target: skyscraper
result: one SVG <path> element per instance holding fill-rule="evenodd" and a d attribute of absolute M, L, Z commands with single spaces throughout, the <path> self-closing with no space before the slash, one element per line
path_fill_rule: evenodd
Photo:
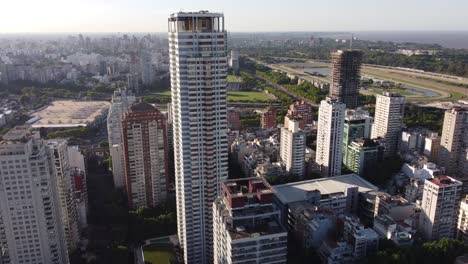
<path fill-rule="evenodd" d="M 425 179 L 424 186 L 423 196 L 421 204 L 421 211 L 419 222 L 419 229 L 425 239 L 430 240 L 435 240 L 443 238 L 455 238 L 457 231 L 457 223 L 460 205 L 462 190 L 462 183 L 448 176 L 437 176 L 431 179 Z"/>
<path fill-rule="evenodd" d="M 60 139 L 46 141 L 49 152 L 49 159 L 52 165 L 51 167 L 57 186 L 57 193 L 59 200 L 62 220 L 62 224 L 64 228 L 68 251 L 71 253 L 76 250 L 80 239 L 78 217 L 77 206 L 75 198 L 74 181 L 72 178 L 71 173 L 70 162 L 68 152 L 68 144 L 66 140 L 61 139 Z"/>
<path fill-rule="evenodd" d="M 360 79 L 360 71 L 363 55 L 361 51 L 355 50 L 339 50 L 332 53 L 332 67 L 331 76 L 330 97 L 334 97 L 338 98 L 339 102 L 346 104 L 346 108 L 353 109 L 358 106 Z"/>
<path fill-rule="evenodd" d="M 467 158 L 468 138 L 467 139 L 468 131 L 468 110 L 460 108 L 454 108 L 445 112 L 442 135 L 440 143 L 439 156 L 439 165 L 445 168 L 446 175 L 461 177 L 468 176 L 468 162 Z"/>
<path fill-rule="evenodd" d="M 141 50 L 140 53 L 140 68 L 141 78 L 143 85 L 149 85 L 153 83 L 153 68 L 151 54 L 148 50 Z"/>
<path fill-rule="evenodd" d="M 405 100 L 405 97 L 394 93 L 384 92 L 384 95 L 376 95 L 376 107 L 373 127 L 372 128 L 371 139 L 380 138 L 384 139 L 384 157 L 388 157 L 395 156 L 397 152 L 398 144 L 403 124 Z"/>
<path fill-rule="evenodd" d="M 368 111 L 361 109 L 348 109 L 346 111 L 344 123 L 344 128 L 343 151 L 343 163 L 347 164 L 348 154 L 348 148 L 351 143 L 355 140 L 359 138 L 366 138 L 364 139 L 370 138 L 372 123 L 372 117 L 370 116 Z"/>
<path fill-rule="evenodd" d="M 277 115 L 277 111 L 275 107 L 271 106 L 269 106 L 262 111 L 260 119 L 261 127 L 265 129 L 273 128 L 276 127 L 277 123 L 277 119 L 276 121 Z"/>
<path fill-rule="evenodd" d="M 319 108 L 318 127 L 317 135 L 316 158 L 316 162 L 321 168 L 321 172 L 324 177 L 329 177 L 341 175 L 342 159 L 342 151 L 344 126 L 345 104 L 341 103 L 336 99 L 328 98 L 322 100 Z"/>
<path fill-rule="evenodd" d="M 169 19 L 169 44 L 174 142 L 175 162 L 176 194 L 178 221 L 178 235 L 184 254 L 185 264 L 198 263 L 211 263 L 213 258 L 212 246 L 213 242 L 213 231 L 212 208 L 213 202 L 220 192 L 220 181 L 228 177 L 227 124 L 226 87 L 227 65 L 227 34 L 224 27 L 224 18 L 223 14 L 202 11 L 198 12 L 180 12 L 171 15 Z"/>
<path fill-rule="evenodd" d="M 153 207 L 162 203 L 166 200 L 167 192 L 167 186 L 169 182 L 168 167 L 168 153 L 166 127 L 166 120 L 163 114 L 151 105 L 143 102 L 138 102 L 131 106 L 128 113 L 124 114 L 122 122 L 122 135 L 124 159 L 125 183 L 129 206 L 132 208 Z"/>
<path fill-rule="evenodd" d="M 288 173 L 296 176 L 303 177 L 305 169 L 305 156 L 306 140 L 305 133 L 299 128 L 300 124 L 300 118 L 295 118 L 292 116 L 288 116 L 285 118 L 288 123 L 288 127 L 281 128 L 281 138 L 280 153 L 281 159 L 285 166 Z"/>
<path fill-rule="evenodd" d="M 252 178 L 248 178 L 228 180 L 222 183 L 222 195 L 214 201 L 213 216 L 214 224 L 213 228 L 214 236 L 214 264 L 241 263 L 256 263 L 260 264 L 273 263 L 286 263 L 287 247 L 287 231 L 282 225 L 280 221 L 280 210 L 273 205 L 273 192 L 271 187 L 265 179 L 261 177 L 256 177 Z"/>
<path fill-rule="evenodd" d="M 125 89 L 124 90 L 120 90 L 115 91 L 112 98 L 112 104 L 109 110 L 107 121 L 108 137 L 110 152 L 112 159 L 112 170 L 113 174 L 114 184 L 116 188 L 124 188 L 124 173 L 123 160 L 122 143 L 121 130 L 122 114 L 126 112 L 130 106 L 134 103 L 136 99 L 135 96 Z"/>
<path fill-rule="evenodd" d="M 9 264 L 15 263 L 54 264 L 65 264 L 69 263 L 65 237 L 60 214 L 60 201 L 54 175 L 48 155 L 48 150 L 46 145 L 37 134 L 31 134 L 29 126 L 17 126 L 4 135 L 0 145 L 0 247 L 0 263 Z"/>

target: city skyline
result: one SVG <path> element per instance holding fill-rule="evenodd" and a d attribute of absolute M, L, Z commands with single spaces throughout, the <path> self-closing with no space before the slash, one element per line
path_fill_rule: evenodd
<path fill-rule="evenodd" d="M 0 33 L 53 33 L 92 32 L 167 32 L 167 14 L 182 11 L 189 11 L 208 10 L 212 12 L 223 12 L 227 19 L 232 22 L 227 29 L 231 32 L 244 32 L 307 31 L 368 31 L 381 30 L 385 31 L 402 30 L 468 30 L 468 22 L 465 18 L 463 10 L 468 9 L 468 3 L 457 0 L 442 1 L 438 0 L 423 1 L 419 0 L 409 2 L 401 0 L 395 1 L 381 1 L 377 4 L 368 0 L 353 1 L 337 0 L 325 2 L 296 0 L 290 1 L 287 7 L 281 1 L 264 1 L 248 2 L 244 0 L 230 3 L 205 0 L 194 2 L 182 0 L 168 2 L 141 0 L 134 1 L 120 0 L 116 1 L 102 0 L 95 1 L 87 0 L 69 0 L 66 5 L 57 0 L 47 0 L 39 2 L 28 0 L 24 1 L 9 1 L 3 4 L 4 10 L 22 10 L 22 16 L 19 20 L 15 12 L 5 12 L 0 19 L 0 24 L 9 25 L 0 29 Z M 333 10 L 333 12 L 320 12 L 320 10 Z M 268 5 L 268 12 L 264 9 Z"/>

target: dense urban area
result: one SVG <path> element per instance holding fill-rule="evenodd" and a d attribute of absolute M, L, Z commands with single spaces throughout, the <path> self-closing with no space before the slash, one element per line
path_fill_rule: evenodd
<path fill-rule="evenodd" d="M 400 43 L 362 40 L 349 33 L 226 33 L 223 14 L 202 11 L 176 13 L 169 16 L 168 34 L 97 34 L 3 35 L 0 41 L 0 264 L 55 264 L 266 263 L 409 263 L 468 263 L 468 50 L 447 48 L 434 44 Z"/>

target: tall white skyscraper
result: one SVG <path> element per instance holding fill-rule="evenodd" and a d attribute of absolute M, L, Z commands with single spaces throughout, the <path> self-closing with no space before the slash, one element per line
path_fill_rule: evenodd
<path fill-rule="evenodd" d="M 29 263 L 34 264 L 60 264 L 69 263 L 64 232 L 60 215 L 60 201 L 54 175 L 49 161 L 47 145 L 35 134 L 31 134 L 29 126 L 17 126 L 4 135 L 0 145 L 0 263 L 9 264 Z"/>
<path fill-rule="evenodd" d="M 464 177 L 468 176 L 468 162 L 467 158 L 468 140 L 468 109 L 454 108 L 445 112 L 442 135 L 440 143 L 439 156 L 439 165 L 445 168 L 445 171 L 448 175 L 456 177 Z"/>
<path fill-rule="evenodd" d="M 373 127 L 372 128 L 371 138 L 375 139 L 379 137 L 384 139 L 384 157 L 388 157 L 395 156 L 397 152 L 398 144 L 401 133 L 404 115 L 405 97 L 394 93 L 385 92 L 383 95 L 376 95 L 376 107 Z"/>
<path fill-rule="evenodd" d="M 112 159 L 112 170 L 113 174 L 114 184 L 116 188 L 124 188 L 124 165 L 122 146 L 121 124 L 122 120 L 122 115 L 127 112 L 128 109 L 136 100 L 135 96 L 125 89 L 115 91 L 112 100 L 112 104 L 109 110 L 107 121 L 108 137 L 110 152 Z"/>
<path fill-rule="evenodd" d="M 304 132 L 299 128 L 300 124 L 300 120 L 291 116 L 286 116 L 286 122 L 288 122 L 288 127 L 281 128 L 280 156 L 283 163 L 285 164 L 286 170 L 289 174 L 297 176 L 302 177 L 304 176 L 305 168 L 305 158 L 306 138 Z"/>
<path fill-rule="evenodd" d="M 70 162 L 68 154 L 68 145 L 66 140 L 63 139 L 47 140 L 47 146 L 49 150 L 49 158 L 53 166 L 51 166 L 57 187 L 58 195 L 60 203 L 62 222 L 65 232 L 65 236 L 67 243 L 68 250 L 70 253 L 76 250 L 80 239 L 77 206 L 75 199 L 74 180 L 71 175 L 71 171 Z"/>
<path fill-rule="evenodd" d="M 342 150 L 343 140 L 344 122 L 346 105 L 333 98 L 328 98 L 322 100 L 319 108 L 318 127 L 317 135 L 316 158 L 316 163 L 321 166 L 321 172 L 324 177 L 332 177 L 341 175 L 342 161 Z"/>
<path fill-rule="evenodd" d="M 220 181 L 228 177 L 227 124 L 226 90 L 227 62 L 227 34 L 224 27 L 224 18 L 223 14 L 201 11 L 199 12 L 180 12 L 171 15 L 169 19 L 169 46 L 171 79 L 175 172 L 176 191 L 178 222 L 178 235 L 184 254 L 185 264 L 198 263 L 196 264 L 212 263 L 213 256 L 212 213 L 213 202 L 220 192 Z"/>
<path fill-rule="evenodd" d="M 419 222 L 419 229 L 425 239 L 430 240 L 435 240 L 443 238 L 454 238 L 457 233 L 457 226 L 462 190 L 462 183 L 448 176 L 437 176 L 433 178 L 425 180 L 424 185 L 423 196 L 421 204 L 421 211 Z"/>

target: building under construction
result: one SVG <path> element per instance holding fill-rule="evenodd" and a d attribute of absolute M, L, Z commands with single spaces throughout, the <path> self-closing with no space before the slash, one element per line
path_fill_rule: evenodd
<path fill-rule="evenodd" d="M 358 103 L 360 79 L 360 72 L 362 60 L 362 52 L 357 50 L 339 50 L 332 53 L 332 67 L 330 91 L 330 97 L 334 97 L 338 98 L 339 102 L 346 104 L 346 108 L 353 109 L 357 107 Z"/>

